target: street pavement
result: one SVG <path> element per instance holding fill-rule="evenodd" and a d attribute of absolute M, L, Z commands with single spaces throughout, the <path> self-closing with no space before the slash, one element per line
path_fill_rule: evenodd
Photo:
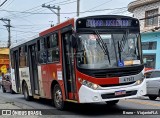
<path fill-rule="evenodd" d="M 143 97 L 136 99 L 132 99 L 120 100 L 120 101 L 117 105 L 113 106 L 109 106 L 105 103 L 84 104 L 78 104 L 68 103 L 67 108 L 68 109 L 64 111 L 60 111 L 55 108 L 51 105 L 51 101 L 44 99 L 29 101 L 25 101 L 25 100 L 23 96 L 24 95 L 18 94 L 3 93 L 1 89 L 0 90 L 0 109 L 16 109 L 25 110 L 27 109 L 32 110 L 41 109 L 42 111 L 45 110 L 48 115 L 36 116 L 7 116 L 1 115 L 0 118 L 6 118 L 10 117 L 21 118 L 21 117 L 26 118 L 30 117 L 31 118 L 43 118 L 47 117 L 56 118 L 75 118 L 90 117 L 111 118 L 109 117 L 116 118 L 129 118 L 127 117 L 136 118 L 160 118 L 160 114 L 158 115 L 130 115 L 124 115 L 124 113 L 131 113 L 126 110 L 134 111 L 135 112 L 144 110 L 151 111 L 151 110 L 158 111 L 160 112 L 160 99 L 158 98 L 154 101 L 149 100 L 148 97 Z"/>

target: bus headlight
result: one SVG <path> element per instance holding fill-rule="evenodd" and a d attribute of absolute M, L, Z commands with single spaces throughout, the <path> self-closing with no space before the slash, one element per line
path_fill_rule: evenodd
<path fill-rule="evenodd" d="M 80 79 L 78 79 L 81 84 L 86 86 L 94 90 L 95 90 L 100 86 L 98 85 L 93 83 L 86 80 L 83 80 L 79 78 Z"/>
<path fill-rule="evenodd" d="M 136 81 L 136 85 L 139 85 L 143 82 L 144 78 L 141 79 Z"/>

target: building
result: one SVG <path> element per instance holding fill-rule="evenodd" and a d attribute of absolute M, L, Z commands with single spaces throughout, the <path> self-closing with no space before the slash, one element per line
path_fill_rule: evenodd
<path fill-rule="evenodd" d="M 3 71 L 4 74 L 8 72 L 9 68 L 9 49 L 7 48 L 0 48 L 0 77 Z"/>
<path fill-rule="evenodd" d="M 160 69 L 160 60 L 159 62 L 160 56 L 160 0 L 136 0 L 132 2 L 128 5 L 128 11 L 132 13 L 134 17 L 139 19 L 140 21 L 141 27 L 140 25 L 142 40 L 142 47 L 143 51 L 144 59 L 143 59 L 146 66 L 147 67 L 153 68 Z"/>

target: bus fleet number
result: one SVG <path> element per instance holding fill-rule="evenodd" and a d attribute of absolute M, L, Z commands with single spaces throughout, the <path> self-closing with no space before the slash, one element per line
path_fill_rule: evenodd
<path fill-rule="evenodd" d="M 126 77 L 128 78 L 124 78 L 124 82 L 130 82 L 134 81 L 134 77 Z"/>

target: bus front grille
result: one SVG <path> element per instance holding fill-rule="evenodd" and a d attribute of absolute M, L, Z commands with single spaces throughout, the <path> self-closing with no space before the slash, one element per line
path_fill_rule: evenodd
<path fill-rule="evenodd" d="M 139 74 L 141 71 L 142 70 L 134 70 L 130 71 L 123 71 L 115 72 L 117 71 L 113 72 L 105 72 L 93 73 L 93 76 L 97 78 L 103 78 L 114 77 L 118 77 L 127 76 Z"/>
<path fill-rule="evenodd" d="M 130 85 L 135 83 L 135 81 L 133 82 L 122 83 L 116 84 L 111 84 L 103 85 L 99 85 L 102 87 L 108 87 L 121 86 Z"/>

